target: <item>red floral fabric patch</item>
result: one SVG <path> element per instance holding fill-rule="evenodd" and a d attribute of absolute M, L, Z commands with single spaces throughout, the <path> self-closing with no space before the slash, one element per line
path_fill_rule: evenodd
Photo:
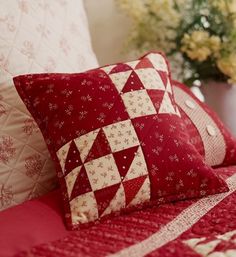
<path fill-rule="evenodd" d="M 115 214 L 125 212 L 148 205 L 218 193 L 229 190 L 224 181 L 212 172 L 211 167 L 206 165 L 200 155 L 191 144 L 177 106 L 173 97 L 170 74 L 167 62 L 160 53 L 149 53 L 138 60 L 126 63 L 120 63 L 77 74 L 44 74 L 19 76 L 14 79 L 17 90 L 41 129 L 53 159 L 56 163 L 58 176 L 60 181 L 63 194 L 68 227 L 74 229 L 79 226 L 97 221 Z"/>
<path fill-rule="evenodd" d="M 181 115 L 191 139 L 191 143 L 195 146 L 198 151 L 204 158 L 206 163 L 211 166 L 228 166 L 236 164 L 236 140 L 233 136 L 228 130 L 218 117 L 206 104 L 202 102 L 194 96 L 192 92 L 183 84 L 176 81 L 172 81 L 173 87 L 175 100 L 179 108 Z"/>

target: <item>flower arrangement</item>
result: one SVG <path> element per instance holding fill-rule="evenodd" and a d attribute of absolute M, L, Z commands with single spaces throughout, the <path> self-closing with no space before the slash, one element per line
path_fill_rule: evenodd
<path fill-rule="evenodd" d="M 181 67 L 179 74 L 187 84 L 191 84 L 195 81 L 200 80 L 208 80 L 227 81 L 230 83 L 236 83 L 236 0 L 134 0 L 116 0 L 120 8 L 125 11 L 132 20 L 132 27 L 128 43 L 129 47 L 140 52 L 151 50 L 163 50 L 170 58 L 174 62 L 178 61 L 178 67 Z"/>

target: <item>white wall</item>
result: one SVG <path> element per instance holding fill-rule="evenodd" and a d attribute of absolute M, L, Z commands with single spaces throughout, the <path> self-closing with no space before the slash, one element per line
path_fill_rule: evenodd
<path fill-rule="evenodd" d="M 122 13 L 118 9 L 116 5 L 114 0 L 84 0 L 85 5 L 88 16 L 89 25 L 92 38 L 93 47 L 98 59 L 100 65 L 108 64 L 113 63 L 118 61 L 122 61 L 126 60 L 126 54 L 122 53 L 124 41 L 128 34 L 130 23 L 127 17 Z"/>

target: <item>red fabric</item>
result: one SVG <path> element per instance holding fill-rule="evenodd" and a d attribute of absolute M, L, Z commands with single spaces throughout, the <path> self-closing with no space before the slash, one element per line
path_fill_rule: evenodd
<path fill-rule="evenodd" d="M 14 255 L 20 251 L 26 250 L 36 245 L 49 242 L 60 238 L 67 235 L 68 233 L 63 222 L 62 207 L 59 195 L 60 195 L 59 189 L 38 199 L 31 200 L 19 205 L 0 212 L 0 257 L 9 257 Z"/>
<path fill-rule="evenodd" d="M 212 248 L 209 253 L 221 252 L 221 254 L 215 255 L 224 257 L 235 256 L 235 254 L 229 255 L 229 251 L 236 250 L 235 238 L 236 232 L 236 167 L 216 169 L 215 172 L 221 174 L 230 186 L 230 192 L 226 194 L 222 194 L 201 199 L 180 201 L 175 203 L 164 204 L 160 206 L 142 210 L 108 220 L 94 226 L 88 229 L 82 229 L 78 231 L 71 231 L 67 236 L 62 239 L 42 245 L 39 245 L 25 252 L 19 253 L 18 257 L 98 257 L 109 256 L 114 253 L 116 257 L 132 256 L 179 257 L 192 257 L 209 256 L 203 246 L 215 240 L 219 240 Z M 191 247 L 190 241 L 194 239 L 200 241 L 196 245 Z M 196 246 L 201 246 L 202 254 L 198 255 Z M 197 219 L 193 218 L 197 214 Z"/>
<path fill-rule="evenodd" d="M 213 173 L 211 167 L 206 165 L 191 143 L 173 98 L 169 68 L 165 59 L 160 53 L 149 53 L 138 60 L 127 63 L 122 63 L 104 67 L 78 74 L 45 74 L 21 76 L 14 78 L 16 88 L 41 129 L 53 159 L 56 164 L 64 199 L 67 225 L 74 230 L 79 226 L 98 221 L 109 216 L 143 207 L 149 205 L 189 198 L 199 197 L 227 191 L 227 187 L 223 180 Z"/>
<path fill-rule="evenodd" d="M 200 101 L 190 90 L 186 85 L 177 81 L 172 81 L 174 88 L 178 88 L 185 92 L 194 103 L 198 105 L 199 109 L 198 108 L 199 115 L 204 115 L 208 114 L 213 121 L 215 126 L 219 129 L 220 132 L 223 136 L 225 143 L 226 152 L 223 161 L 221 162 L 218 161 L 218 166 L 227 166 L 236 164 L 236 140 L 230 132 L 221 121 L 215 112 L 203 102 Z M 185 113 L 185 112 L 179 105 L 178 99 L 176 99 L 176 102 L 180 108 L 181 116 L 185 121 L 186 128 L 192 140 L 191 143 L 194 144 L 199 153 L 205 158 L 204 144 L 211 150 L 217 151 L 221 151 L 223 147 L 219 140 L 213 147 L 210 141 L 205 139 L 200 136 L 199 132 L 193 123 L 191 116 Z M 217 158 L 217 156 L 214 157 Z"/>

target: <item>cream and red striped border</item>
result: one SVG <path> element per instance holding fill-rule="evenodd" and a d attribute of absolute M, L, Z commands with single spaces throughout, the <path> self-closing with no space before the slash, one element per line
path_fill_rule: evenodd
<path fill-rule="evenodd" d="M 209 166 L 213 166 L 222 164 L 225 158 L 226 154 L 226 143 L 223 135 L 217 124 L 214 121 L 198 103 L 183 90 L 177 87 L 173 87 L 174 91 L 176 103 L 178 104 L 189 117 L 197 129 L 201 137 L 204 146 L 205 154 L 205 161 Z M 215 136 L 208 135 L 207 128 L 210 124 L 216 132 Z M 185 105 L 186 101 L 189 101 L 193 103 L 195 107 L 192 109 Z"/>
<path fill-rule="evenodd" d="M 114 254 L 109 255 L 109 257 L 142 257 L 163 246 L 169 242 L 179 237 L 182 233 L 186 231 L 208 212 L 228 196 L 233 193 L 236 189 L 236 174 L 234 174 L 225 181 L 229 187 L 229 192 L 219 194 L 200 199 L 180 213 L 178 216 L 168 223 L 157 232 L 152 235 L 146 239 L 140 242 L 122 250 Z"/>

